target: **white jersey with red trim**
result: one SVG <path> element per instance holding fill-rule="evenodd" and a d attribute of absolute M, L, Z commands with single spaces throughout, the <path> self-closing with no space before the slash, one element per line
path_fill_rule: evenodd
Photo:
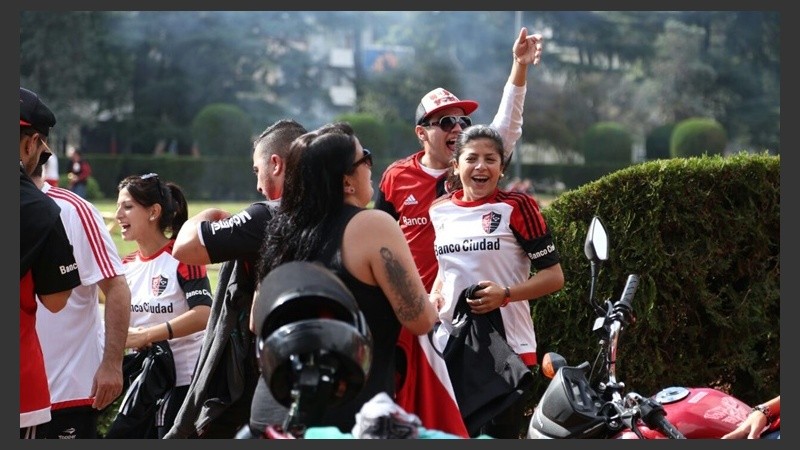
<path fill-rule="evenodd" d="M 459 190 L 449 196 L 438 199 L 430 208 L 431 223 L 435 231 L 434 249 L 443 283 L 441 290 L 445 303 L 438 314 L 443 325 L 437 328 L 436 346 L 442 351 L 451 330 L 456 301 L 464 289 L 483 280 L 493 281 L 503 286 L 512 286 L 523 282 L 530 277 L 531 268 L 540 269 L 548 267 L 559 262 L 559 257 L 544 219 L 535 200 L 527 194 L 497 190 L 490 196 L 479 201 L 467 202 L 462 200 L 463 190 Z M 536 352 L 536 339 L 528 301 L 515 301 L 502 308 L 501 313 L 507 341 L 513 350 L 525 360 Z"/>
<path fill-rule="evenodd" d="M 123 259 L 126 278 L 131 291 L 131 308 L 130 327 L 148 327 L 158 325 L 181 315 L 197 304 L 211 305 L 210 287 L 205 266 L 201 265 L 188 265 L 180 262 L 171 255 L 175 240 L 171 240 L 164 248 L 149 258 L 145 258 L 137 251 Z M 199 354 L 205 333 L 204 329 L 188 335 L 169 340 L 176 371 L 176 387 L 189 385 Z"/>
<path fill-rule="evenodd" d="M 104 325 L 99 302 L 99 288 L 96 282 L 123 274 L 122 263 L 112 238 L 105 226 L 104 218 L 95 206 L 69 190 L 44 184 L 41 190 L 54 200 L 61 210 L 60 216 L 66 230 L 79 270 L 81 285 L 73 289 L 66 306 L 56 314 L 44 308 L 38 307 L 36 325 L 44 356 L 53 410 L 69 407 L 90 405 L 94 402 L 90 395 L 95 373 L 102 360 L 104 343 Z"/>

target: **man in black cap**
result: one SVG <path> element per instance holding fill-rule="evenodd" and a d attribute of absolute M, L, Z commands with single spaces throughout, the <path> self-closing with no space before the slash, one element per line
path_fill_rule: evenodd
<path fill-rule="evenodd" d="M 63 223 L 60 218 L 60 210 L 53 200 L 38 189 L 29 176 L 38 165 L 44 164 L 51 155 L 46 142 L 50 129 L 56 122 L 54 114 L 41 100 L 37 94 L 20 87 L 20 338 L 20 438 L 36 439 L 47 436 L 41 426 L 51 420 L 49 390 L 42 351 L 35 327 L 36 322 L 37 296 L 49 311 L 58 312 L 65 306 L 72 289 L 81 284 L 78 269 Z"/>

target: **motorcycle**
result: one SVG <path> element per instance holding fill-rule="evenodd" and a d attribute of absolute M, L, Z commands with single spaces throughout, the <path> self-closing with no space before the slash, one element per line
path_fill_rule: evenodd
<path fill-rule="evenodd" d="M 626 392 L 624 383 L 617 378 L 616 367 L 618 359 L 617 349 L 622 331 L 635 320 L 632 303 L 639 281 L 638 275 L 630 274 L 619 300 L 613 302 L 609 299 L 600 304 L 593 298 L 599 265 L 608 258 L 608 235 L 598 216 L 591 221 L 584 245 L 584 252 L 591 265 L 591 281 L 588 301 L 598 314 L 593 325 L 593 332 L 600 336 L 600 350 L 592 366 L 585 361 L 578 365 L 570 366 L 564 357 L 554 352 L 545 353 L 542 363 L 542 373 L 551 379 L 530 420 L 526 438 L 531 439 L 595 438 L 622 439 L 716 439 L 735 429 L 752 411 L 749 405 L 719 390 L 713 388 L 670 386 L 649 397 L 631 391 Z M 591 381 L 592 374 L 597 374 L 598 380 Z"/>

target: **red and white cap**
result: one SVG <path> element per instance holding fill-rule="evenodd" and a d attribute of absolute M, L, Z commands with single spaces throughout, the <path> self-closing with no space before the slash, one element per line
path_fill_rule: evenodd
<path fill-rule="evenodd" d="M 443 88 L 439 87 L 424 95 L 416 110 L 415 120 L 417 125 L 420 125 L 427 117 L 436 112 L 443 109 L 453 107 L 457 107 L 463 110 L 465 115 L 469 115 L 478 108 L 479 103 L 472 100 L 460 100 L 454 95 Z"/>

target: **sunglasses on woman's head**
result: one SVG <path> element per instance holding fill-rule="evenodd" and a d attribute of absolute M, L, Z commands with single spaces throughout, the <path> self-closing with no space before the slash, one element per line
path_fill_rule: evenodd
<path fill-rule="evenodd" d="M 456 124 L 460 125 L 462 129 L 467 127 L 472 124 L 470 117 L 466 116 L 458 116 L 450 115 L 441 117 L 438 121 L 434 122 L 427 121 L 420 124 L 423 126 L 436 126 L 440 128 L 446 132 L 450 132 L 454 128 Z"/>
<path fill-rule="evenodd" d="M 157 173 L 151 173 L 153 172 L 138 176 L 142 180 L 154 179 L 157 184 L 156 188 L 157 188 L 160 201 L 163 203 L 164 199 L 164 196 L 161 190 L 161 185 L 159 177 Z"/>

